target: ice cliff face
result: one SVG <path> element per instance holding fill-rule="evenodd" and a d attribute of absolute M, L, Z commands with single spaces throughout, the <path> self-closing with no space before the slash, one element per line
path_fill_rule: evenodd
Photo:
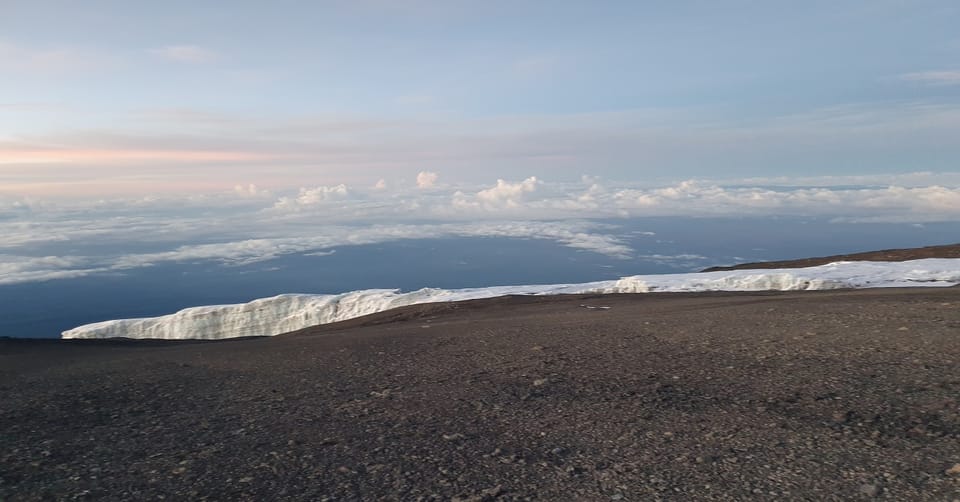
<path fill-rule="evenodd" d="M 272 336 L 316 325 L 340 321 L 408 305 L 518 295 L 723 291 L 808 290 L 851 288 L 926 286 L 951 286 L 960 283 L 960 259 L 927 259 L 902 262 L 838 262 L 822 266 L 798 269 L 744 270 L 681 274 L 630 276 L 618 280 L 576 284 L 512 286 L 451 290 L 429 288 L 405 293 L 394 290 L 363 290 L 334 295 L 291 294 L 256 300 L 243 304 L 194 307 L 161 317 L 107 321 L 78 327 L 61 333 L 63 338 L 109 338 L 116 337 L 170 339 L 218 339 L 248 336 Z"/>

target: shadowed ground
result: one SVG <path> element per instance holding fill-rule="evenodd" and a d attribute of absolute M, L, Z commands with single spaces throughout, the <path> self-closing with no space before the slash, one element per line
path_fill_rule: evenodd
<path fill-rule="evenodd" d="M 960 288 L 782 293 L 615 295 L 590 297 L 519 297 L 411 307 L 280 337 L 217 342 L 58 341 L 0 340 L 0 499 L 149 498 L 248 500 L 285 497 L 309 500 L 650 500 L 811 499 L 951 500 L 960 498 L 960 475 L 947 472 L 960 461 Z"/>

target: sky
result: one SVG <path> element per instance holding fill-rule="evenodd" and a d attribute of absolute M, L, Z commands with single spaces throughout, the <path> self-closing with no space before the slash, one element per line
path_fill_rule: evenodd
<path fill-rule="evenodd" d="M 528 179 L 571 181 L 586 175 L 626 181 L 716 178 L 954 172 L 960 155 L 960 5 L 948 0 L 787 1 L 543 1 L 389 0 L 232 2 L 228 4 L 186 1 L 153 2 L 41 0 L 1 0 L 0 9 L 0 192 L 8 196 L 85 197 L 211 192 L 249 184 L 272 190 L 339 185 L 412 184 L 419 172 L 432 172 L 449 181 L 477 183 Z"/>
<path fill-rule="evenodd" d="M 339 247 L 409 239 L 484 237 L 538 239 L 615 258 L 643 255 L 615 230 L 616 222 L 647 217 L 811 217 L 823 221 L 917 225 L 960 221 L 960 6 L 953 0 L 711 1 L 521 1 L 413 0 L 166 2 L 39 0 L 0 0 L 0 285 L 50 280 L 200 260 L 248 263 L 293 253 L 331 253 Z"/>

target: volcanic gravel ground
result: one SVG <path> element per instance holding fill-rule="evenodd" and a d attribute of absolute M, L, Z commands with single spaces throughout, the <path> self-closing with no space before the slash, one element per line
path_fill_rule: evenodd
<path fill-rule="evenodd" d="M 892 249 L 859 253 L 781 261 L 775 261 L 747 263 L 730 266 L 719 266 L 707 268 L 703 272 L 716 271 L 724 271 L 746 269 L 796 268 L 817 266 L 839 261 L 900 261 L 930 258 L 960 258 L 960 243 L 953 244 L 923 247 L 919 248 Z"/>
<path fill-rule="evenodd" d="M 858 500 L 960 500 L 960 288 L 796 293 L 610 295 L 606 296 L 516 297 L 411 307 L 280 337 L 214 342 L 57 341 L 0 340 L 0 500 L 82 499 L 359 500 Z"/>

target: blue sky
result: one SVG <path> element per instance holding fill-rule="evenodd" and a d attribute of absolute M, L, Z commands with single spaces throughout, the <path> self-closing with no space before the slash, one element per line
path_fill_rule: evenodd
<path fill-rule="evenodd" d="M 28 51 L 76 51 L 78 57 L 64 63 L 80 71 L 76 87 L 49 75 L 31 76 L 5 90 L 12 96 L 23 94 L 44 101 L 66 97 L 78 104 L 119 111 L 152 103 L 157 106 L 212 108 L 279 114 L 332 112 L 385 115 L 412 113 L 403 106 L 421 104 L 428 97 L 462 116 L 545 113 L 582 113 L 659 107 L 735 106 L 738 114 L 760 115 L 866 101 L 957 95 L 955 91 L 894 84 L 898 75 L 956 68 L 960 47 L 957 33 L 958 7 L 954 2 L 913 1 L 825 2 L 498 2 L 359 1 L 341 2 L 232 2 L 227 9 L 222 4 L 103 2 L 7 2 L 1 28 L 6 42 Z M 164 48 L 194 47 L 195 51 L 171 52 L 163 62 Z"/>
<path fill-rule="evenodd" d="M 571 2 L 382 0 L 237 2 L 6 1 L 0 6 L 0 195 L 43 197 L 133 195 L 224 190 L 251 183 L 277 191 L 341 183 L 371 186 L 379 180 L 412 185 L 418 171 L 436 172 L 447 181 L 492 182 L 495 178 L 573 180 L 587 175 L 627 181 L 719 178 L 955 172 L 960 155 L 960 6 L 951 1 L 782 1 Z"/>

